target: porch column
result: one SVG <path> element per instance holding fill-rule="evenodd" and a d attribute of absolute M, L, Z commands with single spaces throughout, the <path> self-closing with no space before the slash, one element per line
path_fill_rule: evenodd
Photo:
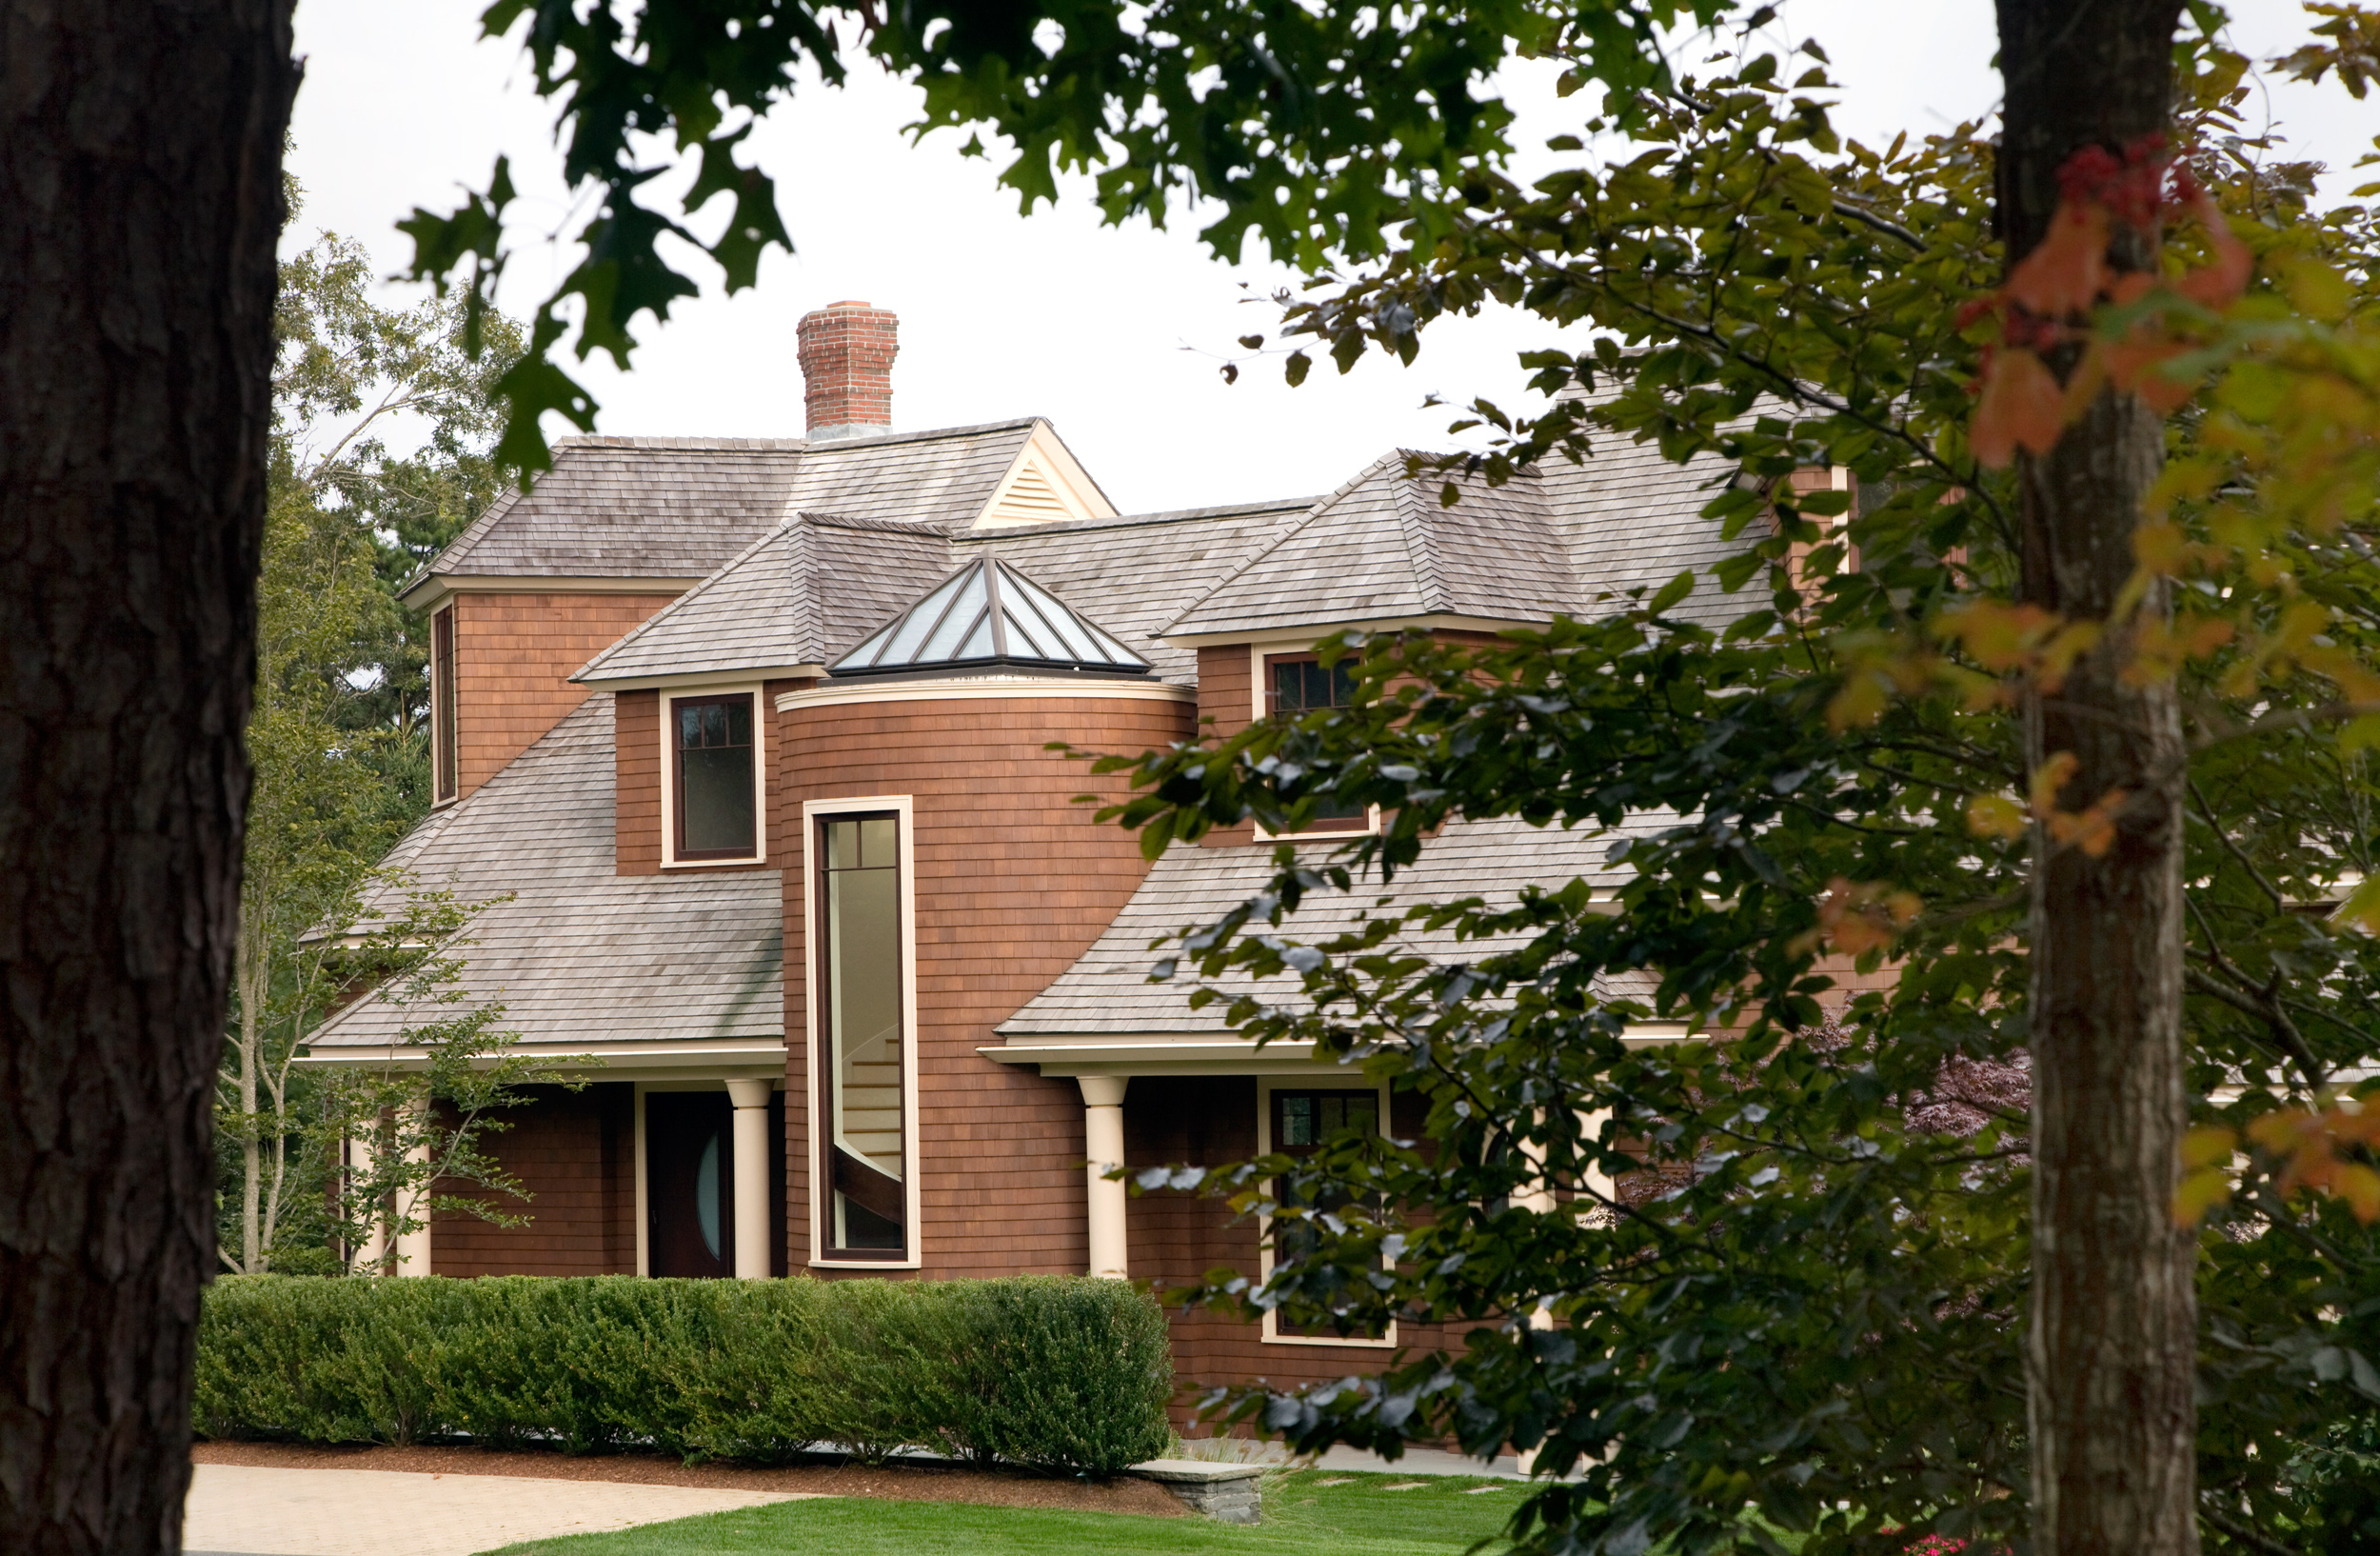
<path fill-rule="evenodd" d="M 408 1208 L 422 1222 L 418 1229 L 399 1235 L 396 1240 L 397 1272 L 400 1276 L 426 1277 L 432 1273 L 432 1237 L 430 1202 L 434 1186 L 425 1179 L 411 1197 Z M 429 1162 L 429 1142 L 423 1138 L 406 1151 L 407 1162 L 425 1167 Z"/>
<path fill-rule="evenodd" d="M 1121 1165 L 1124 1154 L 1122 1103 L 1130 1077 L 1083 1075 L 1077 1078 L 1085 1103 L 1085 1134 L 1087 1164 L 1089 1272 L 1092 1276 L 1127 1279 L 1126 1184 L 1105 1178 L 1104 1173 Z"/>
<path fill-rule="evenodd" d="M 732 1197 L 734 1219 L 735 1276 L 741 1279 L 765 1279 L 771 1275 L 772 1254 L 768 1209 L 768 1109 L 774 1086 L 768 1079 L 729 1080 L 725 1083 L 732 1107 Z"/>

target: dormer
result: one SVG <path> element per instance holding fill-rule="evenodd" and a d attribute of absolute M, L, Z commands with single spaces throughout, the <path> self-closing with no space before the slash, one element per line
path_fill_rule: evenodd
<path fill-rule="evenodd" d="M 1457 640 L 1479 641 L 1517 627 L 1542 626 L 1557 613 L 1580 609 L 1580 591 L 1562 543 L 1550 523 L 1538 479 L 1526 470 L 1498 488 L 1478 477 L 1453 478 L 1459 501 L 1449 507 L 1440 498 L 1451 478 L 1435 472 L 1408 473 L 1409 462 L 1429 457 L 1398 450 L 1385 455 L 1313 508 L 1306 517 L 1177 617 L 1161 633 L 1168 644 L 1198 649 L 1201 723 L 1227 736 L 1265 714 L 1327 705 L 1339 680 L 1315 663 L 1314 645 L 1339 631 L 1424 629 Z"/>

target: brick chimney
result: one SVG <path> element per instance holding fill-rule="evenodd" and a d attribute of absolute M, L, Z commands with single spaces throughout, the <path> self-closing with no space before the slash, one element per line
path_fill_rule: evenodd
<path fill-rule="evenodd" d="M 862 301 L 842 301 L 803 316 L 798 325 L 799 361 L 805 382 L 806 436 L 812 440 L 830 440 L 890 431 L 891 369 L 897 350 L 898 315 Z"/>

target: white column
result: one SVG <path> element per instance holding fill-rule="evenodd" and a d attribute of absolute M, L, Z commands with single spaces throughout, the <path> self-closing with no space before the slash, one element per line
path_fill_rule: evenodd
<path fill-rule="evenodd" d="M 732 1198 L 734 1210 L 735 1275 L 743 1279 L 765 1279 L 771 1274 L 768 1162 L 768 1108 L 774 1085 L 768 1080 L 729 1080 L 725 1082 L 732 1107 Z"/>
<path fill-rule="evenodd" d="M 409 1207 L 422 1223 L 417 1230 L 401 1234 L 396 1241 L 398 1259 L 396 1272 L 402 1276 L 429 1276 L 432 1272 L 432 1241 L 430 1202 L 434 1184 L 424 1180 L 410 1197 Z M 424 1138 L 408 1148 L 406 1154 L 408 1162 L 426 1165 L 429 1159 L 429 1142 Z"/>
<path fill-rule="evenodd" d="M 1130 1077 L 1083 1075 L 1077 1078 L 1085 1103 L 1085 1136 L 1087 1160 L 1089 1272 L 1092 1276 L 1127 1279 L 1126 1185 L 1121 1180 L 1109 1180 L 1104 1174 L 1122 1164 L 1125 1149 L 1121 1107 Z"/>

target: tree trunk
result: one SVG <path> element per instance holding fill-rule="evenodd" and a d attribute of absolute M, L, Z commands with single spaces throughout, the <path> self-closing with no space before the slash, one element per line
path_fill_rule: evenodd
<path fill-rule="evenodd" d="M 296 76 L 286 0 L 0 0 L 0 1548 L 15 1556 L 178 1551 L 199 1291 L 215 1264 L 211 1115 L 234 935 L 248 770 L 241 743 L 252 682 L 255 582 L 264 506 L 282 146 Z"/>
<path fill-rule="evenodd" d="M 2026 708 L 2029 762 L 2070 751 L 2078 763 L 2057 804 L 2077 812 L 2116 789 L 2130 796 L 2104 853 L 2052 844 L 2037 827 L 2031 916 L 2031 1046 L 2033 1058 L 2033 1300 L 2028 1349 L 2034 1549 L 2038 1556 L 2170 1556 L 2195 1552 L 2193 1246 L 2171 1211 L 2185 1109 L 2182 1066 L 2182 735 L 2172 686 L 2129 686 L 2122 675 L 2132 634 L 2120 625 L 2052 691 L 2033 693 Z M 2005 129 L 1998 177 L 2002 229 L 2011 266 L 2038 244 L 2058 203 L 2057 170 L 2077 149 L 2096 144 L 2118 153 L 2169 126 L 2178 0 L 1998 0 Z M 2023 459 L 2023 598 L 2074 620 L 2105 620 L 2135 565 L 2131 538 L 2164 453 L 2160 418 L 2132 396 L 2103 392 L 2047 456 Z M 2124 269 L 2154 264 L 2153 238 L 2119 231 L 2110 259 Z M 2143 609 L 2151 617 L 2170 608 L 2161 591 Z"/>

